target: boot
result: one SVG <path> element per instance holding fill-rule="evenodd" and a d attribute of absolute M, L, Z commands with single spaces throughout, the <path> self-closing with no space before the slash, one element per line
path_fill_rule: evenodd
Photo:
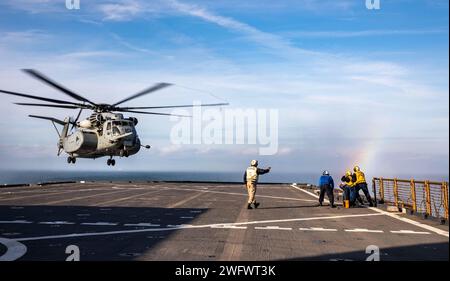
<path fill-rule="evenodd" d="M 250 202 L 249 204 L 248 202 L 247 209 L 253 209 Z"/>
<path fill-rule="evenodd" d="M 254 207 L 255 209 L 259 207 L 260 203 L 255 202 L 254 205 Z"/>

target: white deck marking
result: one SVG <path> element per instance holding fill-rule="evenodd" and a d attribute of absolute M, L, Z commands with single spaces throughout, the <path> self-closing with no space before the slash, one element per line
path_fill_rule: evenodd
<path fill-rule="evenodd" d="M 422 235 L 432 234 L 429 232 L 418 232 L 410 230 L 401 230 L 397 231 L 390 231 L 391 233 L 404 234 L 424 234 Z"/>
<path fill-rule="evenodd" d="M 255 229 L 259 229 L 274 230 L 292 230 L 292 228 L 281 227 L 277 226 L 267 226 L 265 227 L 255 227 Z"/>
<path fill-rule="evenodd" d="M 110 187 L 113 189 L 123 189 L 138 190 L 145 189 L 144 187 L 140 187 L 128 188 L 120 187 L 116 186 Z"/>
<path fill-rule="evenodd" d="M 449 238 L 449 232 L 432 226 L 415 221 L 411 219 L 405 218 L 395 214 L 390 213 L 386 211 L 379 209 L 375 207 L 368 207 L 368 209 L 372 210 L 379 213 L 402 221 L 422 228 L 433 232 L 439 235 L 445 236 L 445 237 Z M 317 195 L 310 192 L 302 189 L 294 185 L 290 185 L 293 187 L 307 194 L 316 198 L 320 198 Z"/>
<path fill-rule="evenodd" d="M 6 253 L 5 253 L 1 256 L 0 257 L 0 261 L 13 261 L 18 259 L 24 255 L 27 251 L 27 247 L 23 244 L 14 240 L 4 238 L 0 238 L 0 244 L 3 244 L 7 249 Z"/>
<path fill-rule="evenodd" d="M 247 227 L 245 226 L 236 226 L 222 225 L 218 226 L 220 225 L 214 225 L 216 226 L 211 226 L 211 228 L 229 229 L 247 229 Z"/>
<path fill-rule="evenodd" d="M 100 226 L 113 226 L 118 225 L 118 223 L 102 222 L 84 222 L 86 223 L 81 223 L 81 225 L 85 225 Z"/>
<path fill-rule="evenodd" d="M 47 202 L 44 203 L 47 205 L 51 205 L 56 204 L 73 201 L 84 199 L 98 197 L 113 194 L 128 192 L 128 190 L 116 190 L 116 191 L 101 193 L 97 193 L 92 195 L 86 196 L 82 196 L 64 199 Z"/>
<path fill-rule="evenodd" d="M 43 190 L 35 191 L 37 190 L 27 191 L 9 192 L 5 194 L 11 195 L 15 195 L 17 193 L 35 193 L 39 192 L 39 194 L 37 194 L 26 196 L 7 198 L 4 197 L 0 198 L 0 201 L 10 200 L 25 199 L 43 196 L 47 196 L 60 195 L 68 193 L 76 192 L 93 191 L 105 190 L 106 191 L 111 189 L 98 189 L 92 188 L 94 189 L 84 189 L 66 190 L 62 191 L 50 190 Z"/>
<path fill-rule="evenodd" d="M 134 226 L 149 227 L 159 227 L 160 225 L 160 224 L 144 223 L 136 223 L 134 224 L 124 224 L 124 226 Z"/>
<path fill-rule="evenodd" d="M 292 187 L 305 193 L 318 199 L 319 197 L 319 196 L 311 192 L 298 187 L 298 186 L 291 184 L 293 185 L 289 185 Z M 327 199 L 324 199 L 324 202 L 330 203 L 329 202 Z"/>
<path fill-rule="evenodd" d="M 180 219 L 194 219 L 194 217 L 191 217 L 184 216 L 180 217 Z"/>
<path fill-rule="evenodd" d="M 449 232 L 447 231 L 442 230 L 438 228 L 428 225 L 415 221 L 411 219 L 405 218 L 398 215 L 387 212 L 383 210 L 378 209 L 374 207 L 369 207 L 369 209 L 370 209 L 377 212 L 391 217 L 402 221 L 419 227 L 433 232 L 435 233 L 446 237 L 449 238 Z"/>
<path fill-rule="evenodd" d="M 162 190 L 153 190 L 151 191 L 150 191 L 133 195 L 126 197 L 118 198 L 111 200 L 106 201 L 97 203 L 90 206 L 107 206 L 108 204 L 120 202 L 139 197 L 141 197 L 145 196 L 149 194 L 160 192 Z M 137 189 L 135 188 L 131 189 L 129 190 L 132 190 Z"/>
<path fill-rule="evenodd" d="M 57 225 L 71 225 L 75 224 L 74 222 L 60 221 L 49 221 L 45 222 L 39 222 L 39 224 Z"/>
<path fill-rule="evenodd" d="M 203 190 L 184 188 L 174 188 L 170 187 L 172 188 L 167 188 L 167 190 L 172 190 L 191 191 L 207 193 L 213 193 L 230 195 L 247 196 L 249 195 L 246 192 L 240 193 L 227 192 L 219 191 Z M 259 197 L 270 198 L 275 199 L 292 200 L 296 201 L 313 202 L 317 202 L 314 200 L 304 199 L 285 197 L 272 196 L 264 195 L 256 195 Z"/>
<path fill-rule="evenodd" d="M 362 233 L 384 233 L 384 231 L 382 230 L 371 230 L 363 228 L 357 228 L 353 229 L 345 229 L 345 232 L 349 232 Z"/>
<path fill-rule="evenodd" d="M 323 216 L 310 217 L 304 218 L 283 219 L 269 220 L 255 221 L 243 222 L 229 223 L 226 225 L 241 225 L 258 224 L 277 223 L 284 222 L 305 221 L 319 220 L 334 219 L 349 218 L 358 217 L 362 217 L 379 216 L 383 214 L 370 213 L 372 214 L 361 214 L 345 215 Z"/>
<path fill-rule="evenodd" d="M 277 220 L 255 221 L 232 223 L 209 224 L 205 225 L 169 225 L 165 228 L 139 229 L 130 230 L 110 231 L 104 232 L 82 233 L 65 234 L 61 235 L 42 236 L 22 238 L 16 239 L 18 241 L 29 241 L 51 239 L 59 239 L 79 237 L 84 237 L 106 235 L 125 234 L 145 232 L 152 232 L 185 229 L 204 228 L 208 228 L 216 226 L 236 226 L 267 223 L 272 223 L 292 221 L 308 221 L 313 220 L 332 219 L 336 219 L 354 217 L 381 216 L 382 214 L 374 213 L 376 214 L 369 214 L 347 215 L 338 216 L 316 217 L 303 218 L 287 219 Z"/>
<path fill-rule="evenodd" d="M 15 220 L 13 221 L 0 221 L 0 224 L 29 224 L 33 223 L 32 221 L 20 220 Z"/>
<path fill-rule="evenodd" d="M 311 227 L 309 228 L 299 228 L 299 230 L 304 231 L 318 231 L 331 232 L 335 232 L 338 230 L 336 229 L 327 229 L 320 227 Z"/>

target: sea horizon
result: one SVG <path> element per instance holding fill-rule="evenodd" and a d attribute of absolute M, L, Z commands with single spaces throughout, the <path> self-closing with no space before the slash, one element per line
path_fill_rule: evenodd
<path fill-rule="evenodd" d="M 227 182 L 243 182 L 243 172 L 233 171 L 139 171 L 117 170 L 106 171 L 102 170 L 78 170 L 74 171 L 62 170 L 12 170 L 0 170 L 0 185 L 13 184 L 32 184 L 44 182 L 65 181 L 198 181 Z M 260 177 L 260 183 L 304 183 L 315 184 L 320 176 L 320 173 L 304 172 L 274 172 Z M 399 179 L 407 179 L 441 181 L 448 181 L 449 175 L 431 174 L 418 175 L 404 174 L 396 175 L 375 175 L 386 177 L 395 177 Z M 336 182 L 338 182 L 340 177 L 339 175 L 333 175 Z M 371 175 L 367 175 L 367 180 L 371 181 Z"/>

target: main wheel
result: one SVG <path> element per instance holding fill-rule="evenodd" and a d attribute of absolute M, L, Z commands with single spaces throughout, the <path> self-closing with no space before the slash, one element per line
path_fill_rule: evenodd
<path fill-rule="evenodd" d="M 72 163 L 75 164 L 76 162 L 76 158 L 74 156 L 72 159 Z"/>
<path fill-rule="evenodd" d="M 107 161 L 107 165 L 110 166 L 111 164 L 111 159 L 108 159 Z"/>
<path fill-rule="evenodd" d="M 114 166 L 115 166 L 115 160 L 113 158 L 111 161 L 111 165 Z"/>
<path fill-rule="evenodd" d="M 69 163 L 69 165 L 72 161 L 72 157 L 69 156 L 67 159 L 67 163 Z"/>

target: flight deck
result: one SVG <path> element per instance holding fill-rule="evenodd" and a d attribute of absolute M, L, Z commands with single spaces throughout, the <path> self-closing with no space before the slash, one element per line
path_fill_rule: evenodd
<path fill-rule="evenodd" d="M 78 248 L 80 261 L 101 260 L 213 261 L 336 260 L 366 260 L 370 254 L 366 249 L 379 248 L 381 260 L 448 260 L 449 246 L 448 226 L 433 220 L 426 220 L 400 213 L 392 213 L 378 208 L 330 208 L 327 204 L 319 208 L 317 196 L 312 190 L 301 185 L 279 184 L 258 184 L 256 199 L 261 203 L 259 209 L 247 210 L 247 193 L 243 184 L 221 183 L 133 182 L 77 182 L 37 186 L 23 186 L 0 188 L 0 260 L 48 260 L 65 261 L 71 253 L 65 251 L 72 245 Z"/>

